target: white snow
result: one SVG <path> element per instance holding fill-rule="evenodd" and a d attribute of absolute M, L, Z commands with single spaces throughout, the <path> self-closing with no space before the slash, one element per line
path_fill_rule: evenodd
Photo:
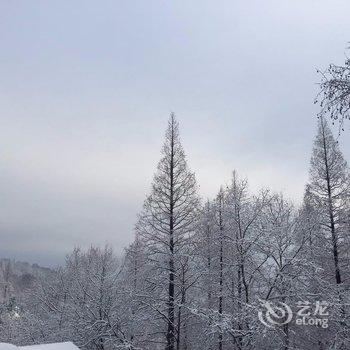
<path fill-rule="evenodd" d="M 63 343 L 55 343 L 49 344 L 35 345 L 29 346 L 19 347 L 19 349 L 28 350 L 79 350 L 73 343 L 69 342 L 65 342 Z"/>
<path fill-rule="evenodd" d="M 52 350 L 79 350 L 73 343 L 69 342 L 66 342 L 62 343 L 55 343 L 49 344 L 33 345 L 29 346 L 17 347 L 13 345 L 4 343 L 0 343 L 0 350 Z"/>
<path fill-rule="evenodd" d="M 0 350 L 17 350 L 19 349 L 15 346 L 10 344 L 4 343 L 0 343 Z"/>

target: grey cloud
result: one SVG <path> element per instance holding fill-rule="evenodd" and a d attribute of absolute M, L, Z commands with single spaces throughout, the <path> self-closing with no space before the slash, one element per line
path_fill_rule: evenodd
<path fill-rule="evenodd" d="M 196 172 L 203 197 L 214 195 L 220 184 L 228 182 L 233 168 L 248 178 L 254 190 L 266 185 L 277 191 L 282 190 L 296 201 L 300 201 L 308 174 L 308 164 L 315 130 L 317 107 L 313 105 L 319 79 L 315 68 L 324 68 L 331 62 L 342 63 L 349 36 L 347 23 L 350 6 L 347 1 L 300 2 L 266 1 L 263 9 L 260 2 L 228 1 L 205 1 L 177 2 L 150 1 L 137 3 L 108 1 L 102 3 L 77 1 L 72 4 L 60 1 L 42 2 L 2 3 L 0 74 L 0 180 L 1 200 L 0 223 L 2 246 L 0 255 L 9 255 L 45 264 L 56 264 L 75 244 L 110 243 L 119 251 L 132 240 L 134 223 L 150 184 L 157 163 L 169 111 L 175 111 L 180 121 L 183 141 L 191 168 Z M 349 160 L 349 129 L 340 138 L 341 147 Z"/>

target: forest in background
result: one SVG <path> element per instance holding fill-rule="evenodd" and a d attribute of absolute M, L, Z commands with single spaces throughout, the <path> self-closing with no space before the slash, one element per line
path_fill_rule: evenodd
<path fill-rule="evenodd" d="M 350 119 L 350 59 L 342 66 L 331 64 L 321 75 L 320 92 L 315 102 L 320 104 L 317 132 L 311 156 L 308 182 L 305 187 L 304 198 L 301 204 L 294 204 L 282 194 L 263 189 L 255 193 L 249 190 L 247 179 L 241 179 L 234 170 L 230 185 L 221 186 L 216 197 L 205 202 L 200 198 L 194 173 L 189 169 L 179 135 L 179 125 L 173 113 L 170 117 L 161 154 L 151 188 L 135 226 L 135 239 L 120 259 L 110 247 L 92 247 L 86 251 L 76 248 L 67 256 L 64 266 L 52 270 L 7 259 L 0 259 L 0 341 L 23 345 L 67 341 L 73 341 L 83 350 L 145 349 L 185 350 L 266 349 L 284 350 L 293 349 L 348 349 L 350 344 L 349 321 L 349 289 L 350 185 L 349 168 L 325 118 L 339 124 L 339 132 L 344 131 L 344 123 Z"/>
<path fill-rule="evenodd" d="M 200 199 L 194 173 L 189 169 L 179 135 L 179 126 L 174 114 L 170 115 L 165 140 L 151 189 L 135 226 L 135 239 L 122 258 L 117 257 L 111 247 L 92 247 L 86 251 L 77 248 L 67 256 L 65 265 L 52 272 L 40 273 L 16 293 L 3 294 L 0 312 L 0 341 L 22 345 L 73 340 L 81 349 L 91 350 L 128 349 L 165 349 L 169 350 L 212 349 L 349 349 L 349 241 L 350 235 L 349 170 L 338 143 L 324 117 L 320 116 L 310 163 L 310 178 L 306 185 L 303 203 L 297 206 L 281 194 L 266 189 L 253 193 L 249 189 L 248 180 L 240 178 L 235 170 L 229 185 L 222 186 L 214 199 L 205 201 Z M 328 327 L 320 325 L 298 325 L 292 322 L 268 327 L 260 321 L 258 316 L 262 300 L 285 303 L 294 310 L 300 301 L 307 305 L 327 304 Z M 3 263 L 2 281 L 8 271 Z M 13 286 L 8 276 L 8 282 L 1 285 Z"/>

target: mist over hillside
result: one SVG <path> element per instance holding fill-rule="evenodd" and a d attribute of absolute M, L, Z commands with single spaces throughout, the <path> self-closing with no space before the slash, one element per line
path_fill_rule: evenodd
<path fill-rule="evenodd" d="M 44 278 L 54 273 L 54 270 L 50 269 L 51 268 L 42 267 L 37 264 L 31 264 L 27 262 L 18 261 L 14 259 L 4 258 L 0 258 L 0 302 L 5 303 L 10 301 L 11 299 L 20 297 L 23 293 L 33 288 L 37 279 Z"/>

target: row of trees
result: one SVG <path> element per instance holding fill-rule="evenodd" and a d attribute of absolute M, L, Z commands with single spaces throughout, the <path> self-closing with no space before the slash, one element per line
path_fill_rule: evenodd
<path fill-rule="evenodd" d="M 21 310 L 17 316 L 3 310 L 0 327 L 3 340 L 25 344 L 39 342 L 72 340 L 83 349 L 107 350 L 112 349 L 220 350 L 231 349 L 347 349 L 350 345 L 349 320 L 349 232 L 350 228 L 349 173 L 346 162 L 325 120 L 320 118 L 311 161 L 310 178 L 301 207 L 296 207 L 287 199 L 266 189 L 252 194 L 247 181 L 234 172 L 230 184 L 221 188 L 213 200 L 201 203 L 194 174 L 189 170 L 179 136 L 179 127 L 174 115 L 171 114 L 160 161 L 154 178 L 150 195 L 146 199 L 135 228 L 135 238 L 122 259 L 117 259 L 110 248 L 92 248 L 86 252 L 77 249 L 67 257 L 66 265 L 49 279 L 39 281 L 34 292 L 26 295 L 19 302 Z M 329 327 L 301 326 L 291 323 L 267 327 L 257 319 L 261 300 L 281 301 L 293 307 L 299 301 L 306 303 L 327 302 L 329 306 Z"/>

